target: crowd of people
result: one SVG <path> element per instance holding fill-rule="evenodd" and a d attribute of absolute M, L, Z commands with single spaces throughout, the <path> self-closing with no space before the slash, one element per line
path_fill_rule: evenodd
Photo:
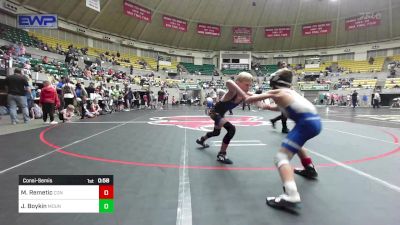
<path fill-rule="evenodd" d="M 63 122 L 70 122 L 73 117 L 86 118 L 93 118 L 98 116 L 116 111 L 128 111 L 136 109 L 162 109 L 168 106 L 169 94 L 163 86 L 156 94 L 151 91 L 133 90 L 128 83 L 111 85 L 99 82 L 96 86 L 93 81 L 86 88 L 82 82 L 73 83 L 68 77 L 62 77 L 59 81 L 55 80 L 52 82 L 48 81 L 44 81 L 40 87 L 33 88 L 29 81 L 29 76 L 23 74 L 21 68 L 16 68 L 13 75 L 7 76 L 5 83 L 6 87 L 8 108 L 3 106 L 2 111 L 9 112 L 12 124 L 19 123 L 17 116 L 17 108 L 20 109 L 23 115 L 24 122 L 27 123 L 32 119 L 37 119 L 42 118 L 45 123 L 56 124 L 56 110 L 58 113 L 59 120 Z M 173 100 L 176 104 L 175 96 Z"/>

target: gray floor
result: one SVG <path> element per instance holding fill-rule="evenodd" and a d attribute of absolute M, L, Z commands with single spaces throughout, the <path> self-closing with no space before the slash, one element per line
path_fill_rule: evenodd
<path fill-rule="evenodd" d="M 400 130 L 399 111 L 386 109 L 375 110 L 370 109 L 326 108 L 319 109 L 323 118 L 323 133 L 305 144 L 318 167 L 319 180 L 311 181 L 295 177 L 303 201 L 300 208 L 291 213 L 272 209 L 264 204 L 266 196 L 280 194 L 281 188 L 279 177 L 273 166 L 273 158 L 284 136 L 280 132 L 280 124 L 275 131 L 266 121 L 278 114 L 273 112 L 235 110 L 235 117 L 227 116 L 231 120 L 248 120 L 247 116 L 256 116 L 260 126 L 238 126 L 233 144 L 244 146 L 230 146 L 229 155 L 234 165 L 222 165 L 215 161 L 221 136 L 210 140 L 211 147 L 205 150 L 199 149 L 194 140 L 206 132 L 195 129 L 194 123 L 203 121 L 203 110 L 194 106 L 160 111 L 142 111 L 124 112 L 71 124 L 61 124 L 48 129 L 40 128 L 0 136 L 2 147 L 0 154 L 0 181 L 2 185 L 0 211 L 0 224 L 64 225 L 131 224 L 140 225 L 159 224 L 230 225 L 257 224 L 383 224 L 394 225 L 400 222 L 400 180 L 398 174 L 400 170 L 400 146 L 399 142 Z M 18 214 L 18 176 L 22 174 L 114 174 L 115 212 L 111 214 Z M 183 215 L 176 212 L 186 206 Z M 292 163 L 298 167 L 299 161 L 295 158 Z M 64 145 L 62 150 L 47 154 Z M 177 116 L 200 116 L 179 118 Z M 168 122 L 170 126 L 160 126 Z M 185 202 L 179 202 L 184 196 Z"/>

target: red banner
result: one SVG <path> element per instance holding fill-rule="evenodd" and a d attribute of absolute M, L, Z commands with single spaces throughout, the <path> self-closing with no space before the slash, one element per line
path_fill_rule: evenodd
<path fill-rule="evenodd" d="M 303 25 L 302 28 L 302 34 L 305 36 L 314 35 L 327 34 L 331 32 L 331 22 L 322 22 L 324 23 L 311 24 Z"/>
<path fill-rule="evenodd" d="M 148 9 L 135 4 L 125 0 L 124 3 L 124 13 L 129 16 L 131 16 L 140 20 L 143 20 L 147 22 L 151 22 L 152 16 L 152 12 Z"/>
<path fill-rule="evenodd" d="M 291 27 L 266 27 L 265 30 L 265 37 L 268 38 L 288 37 L 290 37 L 291 33 Z"/>
<path fill-rule="evenodd" d="M 218 37 L 220 36 L 220 32 L 221 30 L 219 26 L 206 24 L 200 24 L 200 22 L 197 26 L 197 33 L 200 34 L 210 36 Z"/>
<path fill-rule="evenodd" d="M 187 32 L 187 21 L 183 20 L 173 17 L 165 15 L 163 15 L 163 21 L 164 27 L 173 29 L 178 30 L 183 32 Z"/>
<path fill-rule="evenodd" d="M 373 26 L 377 26 L 380 25 L 381 21 L 381 13 L 368 13 L 370 14 L 365 13 L 360 16 L 349 18 L 345 20 L 345 29 L 348 30 L 360 29 L 369 27 Z"/>
<path fill-rule="evenodd" d="M 248 27 L 234 27 L 232 28 L 233 36 L 233 43 L 238 44 L 251 44 L 252 42 L 252 28 Z"/>

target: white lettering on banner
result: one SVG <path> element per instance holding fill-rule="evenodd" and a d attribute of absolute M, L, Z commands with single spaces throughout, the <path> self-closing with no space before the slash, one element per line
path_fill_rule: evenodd
<path fill-rule="evenodd" d="M 123 7 L 124 11 L 125 14 L 147 22 L 151 22 L 152 17 L 151 13 L 153 13 L 148 9 L 144 8 L 140 6 L 125 0 L 124 3 Z"/>
<path fill-rule="evenodd" d="M 345 22 L 345 29 L 347 30 L 351 30 L 365 28 L 373 26 L 377 26 L 380 25 L 381 21 L 382 14 L 380 13 L 374 13 L 368 12 L 366 13 L 361 13 L 361 16 L 358 16 L 346 19 Z"/>
<path fill-rule="evenodd" d="M 87 7 L 97 11 L 100 12 L 100 0 L 86 0 L 86 5 Z"/>

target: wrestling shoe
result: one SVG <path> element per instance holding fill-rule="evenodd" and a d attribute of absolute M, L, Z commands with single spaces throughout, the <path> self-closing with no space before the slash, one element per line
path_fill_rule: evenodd
<path fill-rule="evenodd" d="M 197 139 L 196 142 L 196 143 L 200 145 L 204 148 L 208 148 L 210 146 L 204 142 L 206 141 L 204 140 L 202 141 L 201 139 Z"/>
<path fill-rule="evenodd" d="M 318 175 L 318 174 L 313 165 L 309 165 L 311 166 L 307 166 L 303 169 L 299 168 L 295 168 L 294 171 L 294 173 L 309 179 L 316 179 Z"/>
<path fill-rule="evenodd" d="M 225 164 L 233 164 L 233 163 L 226 155 L 226 153 L 218 153 L 217 157 L 217 161 L 218 161 Z"/>

